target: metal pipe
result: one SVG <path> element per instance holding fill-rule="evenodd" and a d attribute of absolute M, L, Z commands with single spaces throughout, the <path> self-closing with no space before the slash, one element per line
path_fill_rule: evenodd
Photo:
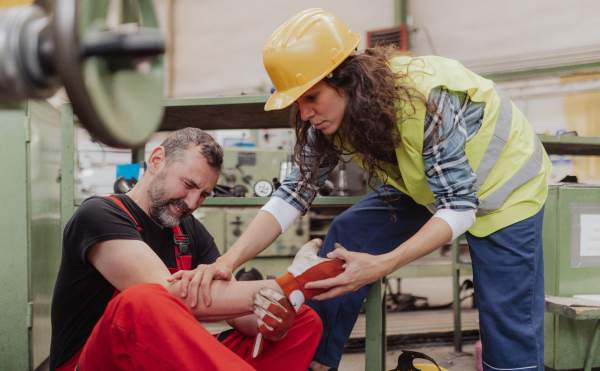
<path fill-rule="evenodd" d="M 408 0 L 396 0 L 394 4 L 394 21 L 396 25 L 407 24 L 407 19 L 408 11 L 407 13 L 408 4 Z"/>

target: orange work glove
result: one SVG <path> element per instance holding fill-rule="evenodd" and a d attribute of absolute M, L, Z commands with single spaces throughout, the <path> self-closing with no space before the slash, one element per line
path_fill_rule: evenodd
<path fill-rule="evenodd" d="M 313 239 L 303 246 L 296 255 L 291 266 L 287 269 L 289 273 L 275 280 L 283 290 L 297 312 L 305 301 L 312 298 L 317 295 L 328 290 L 326 289 L 312 289 L 308 290 L 304 288 L 305 284 L 309 282 L 319 281 L 337 276 L 345 270 L 345 264 L 344 260 L 323 258 L 317 256 L 323 245 L 323 241 L 319 239 Z M 343 248 L 342 246 L 336 243 L 336 248 Z"/>
<path fill-rule="evenodd" d="M 256 338 L 252 352 L 252 357 L 255 358 L 260 354 L 265 340 L 275 341 L 279 341 L 284 338 L 288 331 L 292 326 L 296 316 L 296 312 L 289 300 L 283 295 L 269 288 L 263 288 L 253 296 L 254 305 L 254 312 L 258 317 L 258 334 Z"/>

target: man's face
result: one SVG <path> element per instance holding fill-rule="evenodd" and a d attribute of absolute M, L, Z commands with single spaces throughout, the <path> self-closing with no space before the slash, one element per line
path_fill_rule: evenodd
<path fill-rule="evenodd" d="M 148 192 L 150 211 L 150 217 L 161 226 L 171 228 L 179 224 L 181 219 L 189 215 L 199 207 L 207 196 L 211 193 L 219 178 L 219 173 L 210 167 L 206 159 L 198 152 L 197 147 L 193 146 L 186 150 L 183 160 L 161 167 L 149 184 Z"/>

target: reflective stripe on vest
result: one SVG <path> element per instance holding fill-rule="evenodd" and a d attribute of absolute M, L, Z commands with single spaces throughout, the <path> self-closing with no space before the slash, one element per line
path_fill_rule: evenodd
<path fill-rule="evenodd" d="M 494 132 L 486 151 L 476 172 L 477 178 L 474 187 L 478 192 L 499 159 L 505 146 L 509 139 L 512 122 L 512 103 L 508 97 L 498 85 L 494 83 L 494 87 L 500 99 L 500 106 L 498 116 L 494 128 Z M 541 144 L 536 135 L 535 137 L 534 150 L 532 155 L 519 171 L 480 203 L 477 213 L 477 215 L 483 215 L 500 209 L 512 192 L 538 175 L 541 169 L 543 158 L 543 153 Z"/>

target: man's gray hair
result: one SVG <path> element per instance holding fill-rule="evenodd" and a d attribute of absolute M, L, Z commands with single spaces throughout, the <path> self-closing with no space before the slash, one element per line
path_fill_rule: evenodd
<path fill-rule="evenodd" d="M 165 140 L 160 144 L 165 150 L 166 165 L 170 165 L 175 162 L 182 161 L 184 156 L 184 152 L 192 145 L 196 146 L 200 154 L 207 159 L 209 166 L 215 170 L 221 173 L 223 162 L 223 150 L 219 144 L 207 133 L 197 128 L 188 127 L 174 132 Z"/>

